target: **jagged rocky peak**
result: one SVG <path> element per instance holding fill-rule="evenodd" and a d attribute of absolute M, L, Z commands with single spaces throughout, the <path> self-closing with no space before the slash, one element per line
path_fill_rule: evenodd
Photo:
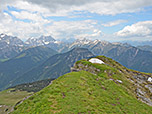
<path fill-rule="evenodd" d="M 41 36 L 37 38 L 36 37 L 32 37 L 28 39 L 25 43 L 29 45 L 34 46 L 47 45 L 51 43 L 59 43 L 51 36 Z"/>
<path fill-rule="evenodd" d="M 57 41 L 51 36 L 44 36 L 42 35 L 39 39 L 39 40 L 50 41 Z"/>
<path fill-rule="evenodd" d="M 96 44 L 102 41 L 97 39 L 92 42 L 95 44 Z"/>
<path fill-rule="evenodd" d="M 2 33 L 1 35 L 0 33 L 0 43 L 5 43 L 5 45 L 9 45 L 18 46 L 23 46 L 24 44 L 24 42 L 20 39 L 16 37 L 8 35 Z"/>
<path fill-rule="evenodd" d="M 107 45 L 111 43 L 107 41 L 102 41 L 98 39 L 94 40 L 90 40 L 85 38 L 82 39 L 78 39 L 71 45 L 93 45 L 91 44 L 95 45 L 99 43 L 103 45 Z"/>
<path fill-rule="evenodd" d="M 0 33 L 0 38 L 6 37 L 4 36 L 6 35 L 2 33 L 1 35 Z"/>
<path fill-rule="evenodd" d="M 112 44 L 110 42 L 106 41 L 100 41 L 103 46 L 110 44 Z"/>
<path fill-rule="evenodd" d="M 84 44 L 88 44 L 92 41 L 87 39 L 88 38 L 84 38 L 82 39 L 78 39 L 73 43 Z"/>

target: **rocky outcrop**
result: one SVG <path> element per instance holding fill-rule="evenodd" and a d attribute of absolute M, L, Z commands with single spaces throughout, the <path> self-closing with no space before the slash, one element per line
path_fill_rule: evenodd
<path fill-rule="evenodd" d="M 73 64 L 75 65 L 71 68 L 71 72 L 78 72 L 84 70 L 84 71 L 88 71 L 93 74 L 96 75 L 98 75 L 96 74 L 100 72 L 100 69 L 98 69 L 92 66 L 81 64 L 83 63 L 78 63 L 80 64 Z"/>

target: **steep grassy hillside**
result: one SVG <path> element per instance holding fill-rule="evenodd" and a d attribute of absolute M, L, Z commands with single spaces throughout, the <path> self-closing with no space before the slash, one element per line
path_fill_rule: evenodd
<path fill-rule="evenodd" d="M 151 105 L 151 101 L 150 96 L 151 98 L 151 93 L 149 89 L 145 86 L 152 84 L 146 80 L 151 76 L 151 74 L 147 74 L 134 71 L 127 69 L 118 63 L 108 58 L 102 56 L 96 57 L 98 58 L 105 62 L 105 64 L 94 64 L 87 61 L 89 60 L 84 60 L 78 61 L 72 69 L 72 70 L 78 72 L 67 73 L 69 74 L 64 75 L 53 81 L 53 83 L 39 92 L 35 94 L 21 104 L 16 106 L 13 114 L 34 114 L 38 113 L 45 114 L 104 114 L 115 113 L 119 114 L 123 113 L 128 114 L 152 114 Z"/>
<path fill-rule="evenodd" d="M 11 86 L 11 82 L 22 75 L 23 74 L 28 71 L 44 62 L 46 60 L 53 55 L 57 54 L 57 52 L 49 48 L 41 46 L 37 47 L 33 47 L 26 50 L 20 53 L 20 54 L 13 58 L 7 61 L 1 63 L 0 66 L 0 79 L 1 77 L 0 84 L 0 90 L 2 90 L 6 88 Z"/>

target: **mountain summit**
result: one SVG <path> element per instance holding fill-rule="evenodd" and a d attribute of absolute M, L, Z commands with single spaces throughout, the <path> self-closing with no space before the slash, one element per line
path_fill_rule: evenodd
<path fill-rule="evenodd" d="M 0 34 L 0 60 L 3 59 L 7 59 L 11 58 L 15 56 L 20 52 L 23 50 L 24 42 L 18 38 L 17 37 L 9 36 L 4 34 Z"/>
<path fill-rule="evenodd" d="M 53 37 L 49 36 L 42 36 L 38 38 L 36 38 L 32 37 L 28 39 L 25 43 L 28 45 L 33 46 L 47 45 L 49 45 L 47 44 L 54 43 L 56 41 Z"/>

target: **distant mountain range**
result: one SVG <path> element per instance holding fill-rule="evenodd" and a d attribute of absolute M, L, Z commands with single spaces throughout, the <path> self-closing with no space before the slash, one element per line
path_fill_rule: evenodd
<path fill-rule="evenodd" d="M 126 67 L 132 69 L 144 72 L 152 72 L 152 54 L 150 46 L 142 46 L 134 47 L 129 44 L 125 43 L 111 43 L 106 41 L 94 40 L 95 41 L 84 39 L 80 40 L 76 40 L 72 43 L 70 42 L 66 43 L 57 41 L 50 36 L 42 36 L 38 38 L 30 38 L 25 42 L 16 37 L 8 36 L 4 34 L 1 34 L 0 37 L 0 78 L 1 78 L 0 83 L 0 89 L 6 88 L 10 86 L 26 82 L 31 82 L 44 79 L 51 78 L 56 78 L 70 71 L 70 67 L 78 60 L 94 56 L 104 55 L 113 59 L 119 62 Z"/>
<path fill-rule="evenodd" d="M 125 41 L 121 41 L 121 43 L 128 43 L 134 46 L 142 46 L 147 45 L 152 46 L 152 41 L 151 40 L 147 41 L 131 41 L 127 40 Z"/>
<path fill-rule="evenodd" d="M 28 39 L 28 40 L 24 42 L 18 38 L 17 37 L 9 36 L 4 34 L 0 34 L 0 61 L 4 61 L 14 57 L 22 51 L 31 47 L 42 46 L 48 47 L 54 49 L 54 50 L 58 50 L 58 48 L 62 46 L 64 43 L 59 42 L 61 41 L 56 41 L 55 39 L 50 36 L 42 36 L 39 38 L 33 38 L 33 37 Z"/>
<path fill-rule="evenodd" d="M 119 43 L 112 43 L 105 41 L 100 41 L 98 40 L 92 41 L 85 39 L 81 40 L 77 40 L 71 44 L 68 44 L 64 46 L 61 50 L 58 51 L 62 52 L 66 52 L 65 51 L 73 49 L 75 47 L 80 47 L 89 49 L 93 54 L 97 56 L 98 55 L 104 55 L 108 57 L 112 58 L 117 61 L 119 62 L 126 67 L 132 69 L 144 72 L 152 72 L 152 65 L 151 67 L 152 61 L 152 52 L 148 51 L 146 51 L 143 49 L 141 50 L 140 48 L 132 46 L 126 43 L 125 44 Z"/>

